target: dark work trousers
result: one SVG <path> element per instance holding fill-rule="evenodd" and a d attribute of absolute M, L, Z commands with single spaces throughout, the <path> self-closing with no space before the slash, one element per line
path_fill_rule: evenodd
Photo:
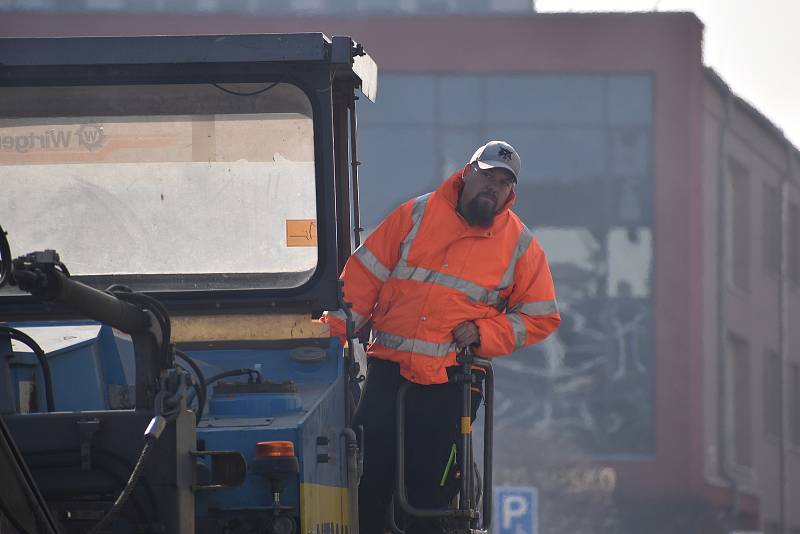
<path fill-rule="evenodd" d="M 406 396 L 406 480 L 408 501 L 417 508 L 445 508 L 460 490 L 460 481 L 453 476 L 457 461 L 452 465 L 443 486 L 441 484 L 455 443 L 460 458 L 461 385 L 453 383 L 411 387 Z M 408 381 L 400 375 L 398 364 L 370 357 L 364 390 L 353 420 L 354 429 L 361 425 L 364 429 L 364 470 L 359 489 L 359 529 L 361 534 L 382 534 L 388 529 L 386 521 L 387 511 L 395 486 L 396 446 L 396 403 L 399 386 Z M 407 519 L 405 529 L 407 534 L 438 533 L 443 532 L 438 520 Z M 473 418 L 482 399 L 481 394 L 473 391 L 472 414 Z"/>

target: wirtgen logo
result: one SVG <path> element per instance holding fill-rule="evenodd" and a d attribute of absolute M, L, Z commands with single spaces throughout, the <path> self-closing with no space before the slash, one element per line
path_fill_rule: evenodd
<path fill-rule="evenodd" d="M 34 151 L 42 151 L 61 150 L 79 147 L 89 151 L 93 151 L 102 147 L 105 139 L 104 130 L 102 124 L 84 124 L 75 129 L 49 129 L 43 132 L 31 132 L 24 134 L 5 135 L 0 130 L 0 150 L 7 151 L 12 151 L 22 154 Z"/>

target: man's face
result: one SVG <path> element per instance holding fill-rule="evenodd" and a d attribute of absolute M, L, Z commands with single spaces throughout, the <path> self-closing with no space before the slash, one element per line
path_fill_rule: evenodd
<path fill-rule="evenodd" d="M 514 178 L 511 172 L 503 168 L 481 169 L 475 164 L 468 166 L 463 176 L 464 185 L 459 202 L 459 210 L 470 225 L 487 228 L 491 226 L 496 213 L 506 202 L 514 187 Z"/>

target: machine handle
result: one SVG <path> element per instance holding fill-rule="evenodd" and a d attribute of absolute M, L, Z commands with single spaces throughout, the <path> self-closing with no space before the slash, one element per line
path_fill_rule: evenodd
<path fill-rule="evenodd" d="M 484 484 L 491 487 L 492 471 L 494 377 L 491 361 L 473 356 L 471 349 L 467 348 L 459 355 L 458 360 L 461 365 L 460 373 L 462 385 L 462 456 L 461 460 L 462 480 L 462 491 L 459 508 L 417 508 L 410 504 L 406 495 L 405 472 L 405 403 L 408 390 L 413 384 L 406 382 L 400 386 L 397 397 L 396 414 L 397 447 L 396 456 L 395 498 L 401 509 L 409 515 L 422 518 L 438 518 L 447 517 L 462 518 L 470 521 L 477 519 L 477 513 L 472 508 L 472 468 L 469 464 L 471 444 L 471 375 L 473 366 L 484 370 L 486 376 L 484 389 L 485 401 L 484 445 Z M 491 523 L 492 496 L 490 491 L 483 491 L 483 529 L 487 531 Z M 391 530 L 399 532 L 395 525 Z"/>

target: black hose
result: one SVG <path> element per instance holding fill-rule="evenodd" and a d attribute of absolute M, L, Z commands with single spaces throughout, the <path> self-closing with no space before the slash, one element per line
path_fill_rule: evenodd
<path fill-rule="evenodd" d="M 239 369 L 229 370 L 212 376 L 206 380 L 206 386 L 209 386 L 213 383 L 222 379 L 237 376 L 241 376 L 246 374 L 250 376 L 250 380 L 253 381 L 252 376 L 256 376 L 255 382 L 261 382 L 261 374 L 257 369 L 243 368 Z"/>
<path fill-rule="evenodd" d="M 107 288 L 106 292 L 111 294 L 123 301 L 131 303 L 148 310 L 155 316 L 161 330 L 162 336 L 162 342 L 161 349 L 163 365 L 164 368 L 171 367 L 171 348 L 170 344 L 171 334 L 171 326 L 169 314 L 164 306 L 156 299 L 146 294 L 133 292 L 129 287 L 122 285 L 116 284 Z"/>
<path fill-rule="evenodd" d="M 103 488 L 72 487 L 67 494 L 55 491 L 44 494 L 45 500 L 49 501 L 54 498 L 73 497 L 77 497 L 83 495 L 89 495 L 103 491 L 107 491 Z M 116 487 L 124 488 L 126 480 L 123 476 L 109 468 L 98 465 L 96 460 L 94 460 L 92 470 L 109 478 L 117 486 L 111 485 L 113 489 L 108 491 L 119 491 Z M 81 461 L 68 460 L 60 462 L 47 462 L 40 464 L 33 463 L 28 465 L 32 472 L 39 472 L 50 469 L 57 468 L 70 468 L 77 467 L 79 470 L 81 466 Z M 136 495 L 134 494 L 130 501 L 135 509 L 130 515 L 133 519 L 144 521 L 145 516 L 143 507 Z M 151 516 L 156 512 L 152 511 Z"/>
<path fill-rule="evenodd" d="M 151 454 L 157 438 L 150 436 L 146 436 L 144 447 L 125 487 L 112 506 L 112 507 L 95 527 L 88 534 L 98 534 L 108 526 L 116 517 L 125 504 L 135 488 L 138 480 L 142 473 L 148 458 Z"/>
<path fill-rule="evenodd" d="M 27 464 L 32 471 L 49 469 L 55 467 L 69 467 L 82 465 L 80 458 L 81 450 L 74 448 L 54 449 L 36 451 L 26 451 L 23 455 Z M 118 483 L 120 487 L 124 487 L 125 479 L 119 472 L 119 467 L 124 468 L 126 473 L 132 472 L 134 468 L 133 464 L 123 457 L 113 452 L 104 449 L 92 447 L 92 464 L 99 472 L 104 473 L 113 478 Z M 159 522 L 160 510 L 152 486 L 147 479 L 143 478 L 140 483 L 149 502 L 153 523 Z M 66 455 L 79 457 L 73 460 L 53 463 L 48 461 L 48 457 Z M 134 493 L 132 502 L 139 512 L 139 516 L 144 516 L 142 507 Z M 116 463 L 116 468 L 112 469 L 111 463 Z"/>
<path fill-rule="evenodd" d="M 188 364 L 193 370 L 199 384 L 199 389 L 195 390 L 198 396 L 198 410 L 196 416 L 196 422 L 199 422 L 202 417 L 207 397 L 206 391 L 208 384 L 202 371 L 195 361 L 186 353 L 179 349 L 175 348 L 174 351 L 176 356 Z"/>
<path fill-rule="evenodd" d="M 153 523 L 158 522 L 161 516 L 158 501 L 155 496 L 151 483 L 144 477 L 141 481 L 141 486 L 146 494 L 152 511 Z M 93 459 L 95 463 L 103 457 L 114 461 L 125 468 L 127 472 L 132 471 L 133 467 L 129 461 L 120 455 L 104 449 L 94 448 L 92 452 L 97 458 Z"/>
<path fill-rule="evenodd" d="M 41 365 L 44 379 L 46 403 L 48 412 L 55 412 L 52 378 L 46 354 L 40 346 L 30 336 L 19 330 L 4 325 L 0 325 L 0 336 L 7 336 L 28 346 L 33 351 Z"/>
<path fill-rule="evenodd" d="M 12 265 L 12 261 L 10 247 L 6 232 L 3 229 L 0 225 L 0 289 L 9 282 L 11 274 Z"/>

